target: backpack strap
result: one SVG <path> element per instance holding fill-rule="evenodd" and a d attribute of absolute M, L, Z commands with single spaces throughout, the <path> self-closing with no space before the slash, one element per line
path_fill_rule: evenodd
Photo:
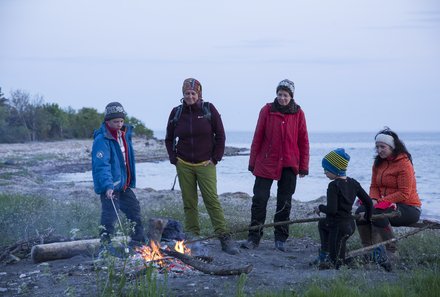
<path fill-rule="evenodd" d="M 205 102 L 204 100 L 202 107 L 204 116 L 210 123 L 211 121 L 211 116 L 212 118 L 210 107 L 210 102 Z"/>
<path fill-rule="evenodd" d="M 173 123 L 174 127 L 176 126 L 179 119 L 181 115 L 183 107 L 183 104 L 180 105 L 176 107 L 176 111 L 174 116 L 172 120 L 170 121 Z"/>
<path fill-rule="evenodd" d="M 177 123 L 181 115 L 183 107 L 183 104 L 180 105 L 176 107 L 176 111 L 174 116 L 171 122 L 173 124 L 174 128 L 173 143 L 172 148 L 175 153 L 176 151 L 176 147 L 177 143 L 176 139 L 175 130 Z"/>

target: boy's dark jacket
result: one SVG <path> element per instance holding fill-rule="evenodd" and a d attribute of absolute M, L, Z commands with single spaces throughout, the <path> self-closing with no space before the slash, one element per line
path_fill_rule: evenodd
<path fill-rule="evenodd" d="M 327 218 L 334 219 L 352 219 L 352 207 L 357 196 L 361 200 L 366 210 L 365 217 L 368 221 L 371 217 L 373 204 L 371 199 L 359 183 L 359 182 L 352 178 L 348 177 L 345 179 L 338 178 L 329 183 L 327 191 L 327 205 L 319 205 L 319 210 L 327 215 Z"/>
<path fill-rule="evenodd" d="M 94 185 L 94 189 L 97 194 L 105 193 L 109 188 L 118 191 L 123 190 L 127 180 L 127 169 L 124 162 L 124 158 L 118 142 L 111 134 L 107 128 L 104 122 L 99 129 L 95 130 L 94 135 L 94 141 L 92 149 L 92 170 Z M 135 163 L 134 151 L 132 144 L 132 126 L 125 124 L 121 130 L 124 132 L 126 140 L 128 152 L 128 162 L 130 170 L 130 183 L 128 186 L 134 189 L 136 184 Z"/>

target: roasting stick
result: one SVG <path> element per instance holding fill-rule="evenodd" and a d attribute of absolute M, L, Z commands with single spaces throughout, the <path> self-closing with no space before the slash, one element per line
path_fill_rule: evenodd
<path fill-rule="evenodd" d="M 217 235 L 212 235 L 205 237 L 193 240 L 185 241 L 186 244 L 194 243 L 195 242 L 204 241 L 209 239 L 216 238 L 223 235 L 231 235 L 252 230 L 258 230 L 264 228 L 278 226 L 282 225 L 299 224 L 303 223 L 316 222 L 322 218 L 316 217 L 312 218 L 308 218 L 292 220 L 266 224 L 253 226 L 240 229 L 223 234 Z M 401 215 L 400 211 L 393 211 L 393 212 L 381 214 L 372 215 L 371 220 L 376 220 L 386 218 L 398 217 Z M 361 218 L 361 214 L 357 214 L 352 216 L 356 220 Z"/>
<path fill-rule="evenodd" d="M 112 197 L 112 198 L 110 198 L 111 201 L 115 212 L 121 229 L 121 231 L 123 235 L 124 239 L 123 241 L 125 246 L 124 250 L 127 255 L 129 253 L 129 249 L 127 243 L 127 237 L 124 231 L 123 225 L 122 224 L 120 218 Z"/>

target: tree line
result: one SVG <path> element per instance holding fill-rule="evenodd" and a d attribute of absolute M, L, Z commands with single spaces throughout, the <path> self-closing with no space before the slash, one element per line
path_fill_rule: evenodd
<path fill-rule="evenodd" d="M 55 103 L 45 103 L 43 97 L 39 95 L 31 96 L 28 92 L 21 90 L 12 90 L 8 99 L 3 93 L 0 86 L 0 143 L 8 143 L 59 140 L 68 139 L 76 139 L 92 138 L 95 129 L 99 128 L 104 118 L 104 114 L 99 112 L 94 108 L 83 107 L 77 111 L 70 107 L 64 109 Z M 137 118 L 127 116 L 125 121 L 133 126 L 134 135 L 149 138 L 153 138 L 153 131 L 145 127 L 144 123 Z"/>

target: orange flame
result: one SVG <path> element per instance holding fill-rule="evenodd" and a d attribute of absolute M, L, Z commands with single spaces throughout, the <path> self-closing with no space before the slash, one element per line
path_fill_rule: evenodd
<path fill-rule="evenodd" d="M 191 255 L 191 249 L 185 245 L 183 240 L 181 241 L 177 241 L 174 247 L 175 250 L 180 253 L 184 254 Z"/>
<path fill-rule="evenodd" d="M 160 246 L 159 246 L 154 240 L 150 241 L 149 246 L 144 245 L 144 246 L 136 248 L 136 251 L 140 253 L 142 258 L 147 261 L 159 261 L 157 262 L 161 265 L 165 265 L 164 264 L 162 260 L 164 256 L 160 251 Z"/>
<path fill-rule="evenodd" d="M 166 264 L 164 260 L 168 258 L 164 256 L 164 255 L 160 250 L 160 246 L 156 241 L 152 240 L 153 241 L 150 241 L 149 245 L 145 245 L 141 247 L 137 247 L 136 250 L 144 260 L 148 262 L 155 261 L 161 266 L 165 266 Z M 185 245 L 183 240 L 176 242 L 176 243 L 174 247 L 175 250 L 180 253 L 184 254 L 191 255 L 191 249 Z"/>

